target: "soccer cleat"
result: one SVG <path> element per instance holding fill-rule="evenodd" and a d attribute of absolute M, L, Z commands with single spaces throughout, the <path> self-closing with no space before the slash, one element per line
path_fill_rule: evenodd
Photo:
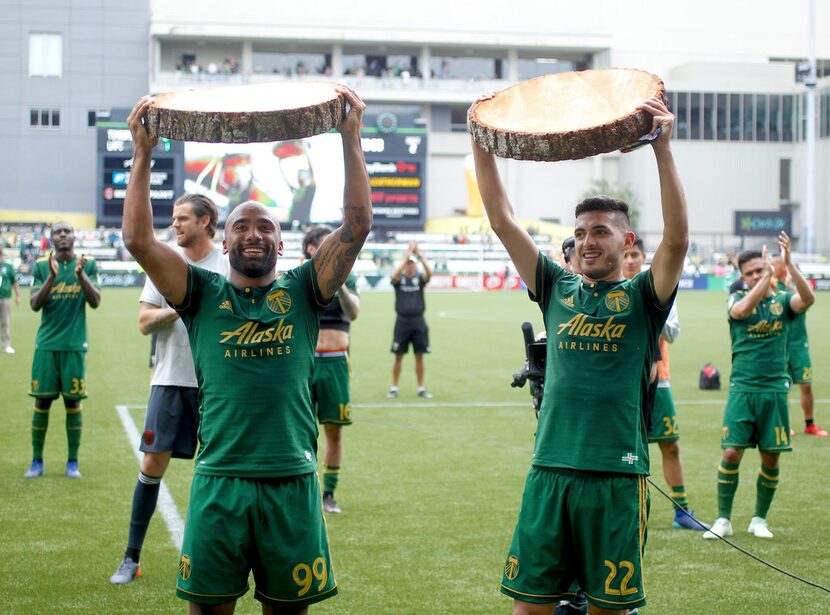
<path fill-rule="evenodd" d="M 65 474 L 66 477 L 76 479 L 82 478 L 82 475 L 79 470 L 77 461 L 68 461 L 66 465 Z"/>
<path fill-rule="evenodd" d="M 15 354 L 15 352 L 16 352 L 14 348 L 10 346 L 5 346 L 7 347 L 4 347 L 3 351 L 8 354 Z"/>
<path fill-rule="evenodd" d="M 829 435 L 827 431 L 821 428 L 814 423 L 808 426 L 805 426 L 804 433 L 810 435 L 826 437 Z"/>
<path fill-rule="evenodd" d="M 25 471 L 24 478 L 34 478 L 42 476 L 45 472 L 44 465 L 42 460 L 33 460 L 29 470 Z"/>
<path fill-rule="evenodd" d="M 426 390 L 425 389 L 421 389 L 417 391 L 417 396 L 421 398 L 428 399 L 430 399 L 434 396 Z"/>
<path fill-rule="evenodd" d="M 110 584 L 119 585 L 123 585 L 128 583 L 134 579 L 141 576 L 141 570 L 140 563 L 132 560 L 129 556 L 125 556 L 115 573 L 109 579 Z"/>
<path fill-rule="evenodd" d="M 332 494 L 326 494 L 323 499 L 323 508 L 325 513 L 334 514 L 338 514 L 342 513 L 342 511 L 335 501 Z"/>
<path fill-rule="evenodd" d="M 709 530 L 705 532 L 702 536 L 705 539 L 715 540 L 721 537 L 726 537 L 733 536 L 734 532 L 730 520 L 723 517 L 718 517 Z"/>
<path fill-rule="evenodd" d="M 673 527 L 677 529 L 685 529 L 697 531 L 702 531 L 710 529 L 710 526 L 698 520 L 695 515 L 694 511 L 688 510 L 676 509 L 673 522 Z"/>
<path fill-rule="evenodd" d="M 765 518 L 754 516 L 752 518 L 748 528 L 748 532 L 758 538 L 773 538 L 773 534 L 769 529 Z"/>
<path fill-rule="evenodd" d="M 387 392 L 386 397 L 389 399 L 394 399 L 398 397 L 398 389 L 396 388 L 389 388 L 391 389 Z"/>

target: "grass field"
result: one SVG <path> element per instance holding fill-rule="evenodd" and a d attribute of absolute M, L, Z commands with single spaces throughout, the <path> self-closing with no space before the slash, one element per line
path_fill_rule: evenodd
<path fill-rule="evenodd" d="M 527 389 L 510 389 L 510 380 L 524 359 L 519 323 L 529 319 L 540 329 L 540 313 L 523 293 L 432 293 L 427 296 L 433 352 L 427 359 L 427 385 L 436 397 L 427 401 L 416 398 L 412 358 L 405 359 L 400 398 L 385 400 L 391 372 L 392 294 L 363 294 L 361 316 L 353 327 L 353 424 L 345 434 L 346 455 L 337 499 L 346 512 L 328 520 L 339 595 L 311 609 L 314 613 L 383 614 L 509 614 L 512 602 L 497 591 L 531 454 L 535 422 Z M 30 460 L 31 399 L 27 396 L 33 341 L 40 316 L 23 306 L 14 311 L 12 333 L 17 355 L 0 355 L 3 430 L 0 439 L 0 613 L 186 613 L 186 604 L 174 596 L 178 554 L 162 517 L 154 516 L 142 555 L 143 577 L 125 587 L 111 587 L 107 581 L 123 554 L 138 462 L 115 406 L 136 406 L 129 415 L 140 430 L 148 389 L 148 340 L 137 332 L 137 289 L 105 289 L 101 308 L 88 314 L 91 342 L 80 466 L 85 478 L 76 482 L 63 477 L 66 449 L 63 409 L 59 401 L 53 408 L 45 455 L 47 475 L 34 481 L 21 478 Z M 830 613 L 830 595 L 778 574 L 724 545 L 701 540 L 699 533 L 671 529 L 671 505 L 653 489 L 644 581 L 649 602 L 643 613 L 737 614 Z M 744 532 L 754 509 L 758 456 L 747 452 L 734 512 L 735 542 L 766 559 L 825 586 L 830 585 L 830 440 L 801 435 L 794 439 L 794 452 L 783 457 L 781 483 L 768 520 L 776 538 L 762 542 Z M 716 293 L 684 293 L 678 300 L 683 333 L 671 352 L 673 392 L 682 423 L 682 450 L 689 498 L 699 517 L 710 522 L 716 514 L 716 469 L 720 458 L 719 437 L 725 392 L 702 392 L 697 389 L 698 369 L 711 360 L 728 379 L 730 358 L 724 296 Z M 812 343 L 818 423 L 830 427 L 830 298 L 820 294 L 808 320 Z M 192 462 L 174 462 L 165 479 L 180 515 L 185 516 Z M 239 601 L 237 613 L 260 613 L 251 592 Z M 652 473 L 657 484 L 664 488 L 658 451 L 653 446 Z M 800 408 L 793 402 L 790 421 L 799 432 L 803 427 Z"/>

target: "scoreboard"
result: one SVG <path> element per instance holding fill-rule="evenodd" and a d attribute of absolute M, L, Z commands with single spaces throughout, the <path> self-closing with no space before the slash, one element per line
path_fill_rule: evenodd
<path fill-rule="evenodd" d="M 426 218 L 425 188 L 428 132 L 416 106 L 365 112 L 361 138 L 372 194 L 374 226 L 390 228 L 423 228 Z M 131 171 L 133 143 L 126 121 L 129 109 L 112 110 L 110 121 L 97 121 L 97 223 L 106 226 L 121 226 L 124 199 Z M 170 225 L 173 203 L 185 190 L 185 143 L 161 138 L 153 154 L 150 187 L 150 194 L 155 226 L 161 228 Z M 244 149 L 244 145 L 234 145 L 234 151 Z M 273 173 L 280 172 L 275 164 Z"/>
<path fill-rule="evenodd" d="M 133 141 L 125 120 L 118 121 L 119 116 L 125 118 L 130 110 L 112 110 L 112 116 L 117 119 L 97 123 L 97 224 L 107 226 L 120 226 L 122 222 L 123 205 L 131 170 L 133 151 Z M 162 228 L 170 225 L 174 201 L 184 193 L 184 143 L 161 138 L 153 154 L 150 187 L 150 194 L 155 226 Z"/>
<path fill-rule="evenodd" d="M 374 113 L 368 111 L 364 116 L 364 126 L 361 131 L 362 146 L 367 166 L 372 194 L 374 225 L 378 227 L 424 227 L 426 216 L 425 187 L 427 147 L 427 130 L 420 118 L 420 110 L 408 108 L 401 110 L 392 110 Z"/>

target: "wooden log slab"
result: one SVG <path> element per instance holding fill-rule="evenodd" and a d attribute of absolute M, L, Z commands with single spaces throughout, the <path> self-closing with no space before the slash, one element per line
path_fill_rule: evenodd
<path fill-rule="evenodd" d="M 654 95 L 666 100 L 662 79 L 653 74 L 635 69 L 598 69 L 547 75 L 525 81 L 500 91 L 490 98 L 475 102 L 468 113 L 468 128 L 477 143 L 485 150 L 498 156 L 522 160 L 549 161 L 579 159 L 620 149 L 633 143 L 651 131 L 652 115 L 636 106 Z"/>
<path fill-rule="evenodd" d="M 280 141 L 304 138 L 329 131 L 339 125 L 344 116 L 345 98 L 335 90 L 335 84 L 330 82 L 292 81 L 252 85 L 222 87 L 166 93 L 155 96 L 153 104 L 148 111 L 148 129 L 151 137 L 161 136 L 176 140 L 215 143 L 243 143 Z"/>

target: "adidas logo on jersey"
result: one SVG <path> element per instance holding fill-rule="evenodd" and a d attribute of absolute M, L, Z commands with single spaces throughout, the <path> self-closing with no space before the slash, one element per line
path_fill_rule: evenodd
<path fill-rule="evenodd" d="M 226 300 L 219 304 L 218 309 L 224 309 L 233 312 L 232 305 L 230 301 Z"/>
<path fill-rule="evenodd" d="M 562 303 L 567 306 L 573 308 L 574 306 L 574 298 L 573 296 L 569 296 L 562 299 L 561 300 Z"/>

